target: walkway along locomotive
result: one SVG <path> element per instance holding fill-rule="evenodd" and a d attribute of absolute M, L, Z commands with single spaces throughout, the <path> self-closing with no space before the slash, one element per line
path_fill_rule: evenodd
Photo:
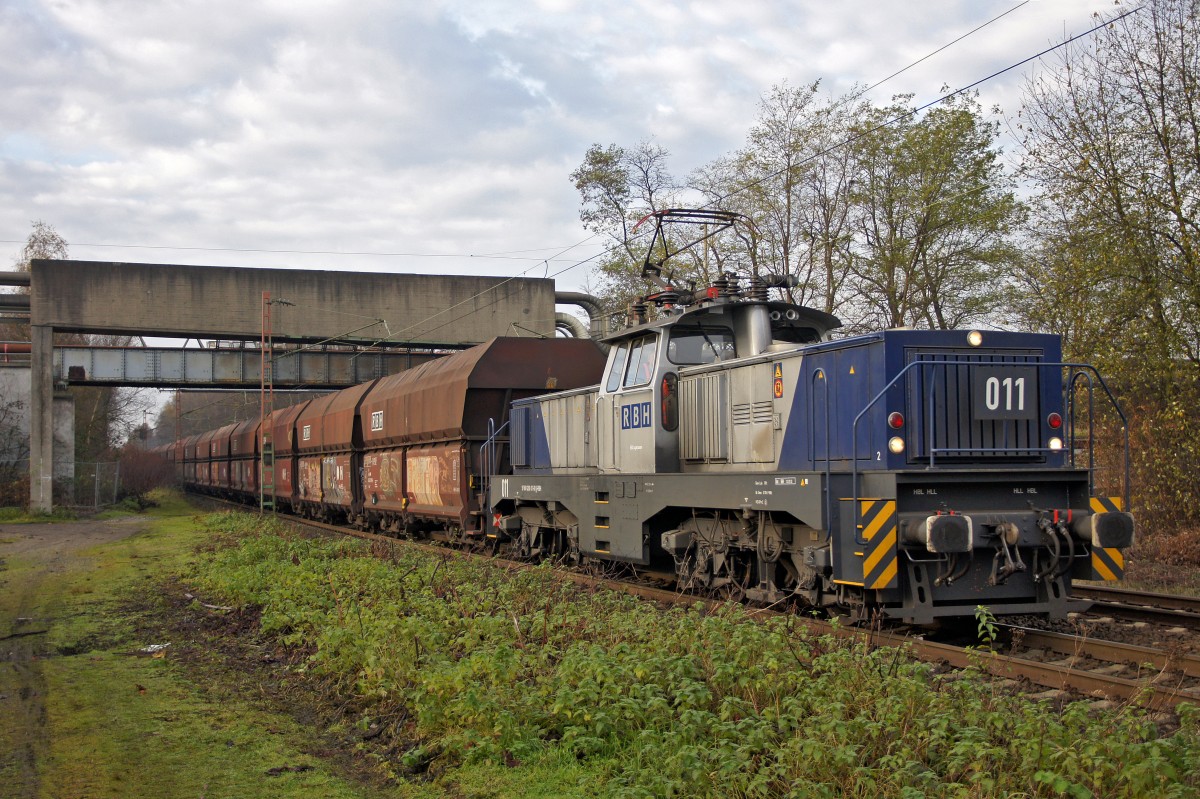
<path fill-rule="evenodd" d="M 1094 368 L 1063 363 L 1058 336 L 1013 332 L 894 330 L 832 340 L 840 320 L 820 311 L 768 299 L 766 285 L 754 279 L 744 288 L 729 274 L 702 293 L 676 291 L 649 269 L 662 290 L 646 298 L 659 312 L 605 338 L 606 360 L 591 341 L 500 339 L 405 372 L 274 413 L 267 422 L 276 448 L 263 489 L 279 507 L 370 528 L 509 545 L 523 556 L 620 563 L 675 576 L 680 585 L 770 603 L 793 599 L 863 618 L 875 613 L 920 624 L 972 614 L 982 604 L 998 615 L 1034 613 L 1057 617 L 1085 604 L 1071 599 L 1072 580 L 1119 580 L 1134 533 L 1125 465 L 1122 498 L 1097 497 L 1093 423 L 1098 402 L 1119 409 Z M 245 457 L 215 439 L 247 431 L 231 426 L 177 443 L 174 453 L 183 481 L 235 496 L 254 496 L 243 469 L 220 466 L 219 459 Z M 655 216 L 657 225 L 680 219 L 719 222 L 730 215 L 670 211 Z"/>

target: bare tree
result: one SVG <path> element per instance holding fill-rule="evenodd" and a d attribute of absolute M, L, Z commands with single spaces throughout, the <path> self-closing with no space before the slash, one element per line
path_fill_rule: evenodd
<path fill-rule="evenodd" d="M 1024 173 L 1037 187 L 1034 223 L 1021 283 L 1024 300 L 1018 304 L 1028 323 L 1065 333 L 1068 358 L 1099 363 L 1121 395 L 1133 423 L 1133 487 L 1145 530 L 1170 529 L 1200 524 L 1200 495 L 1195 478 L 1195 458 L 1200 449 L 1200 433 L 1192 422 L 1200 397 L 1200 4 L 1195 0 L 1151 0 L 1131 13 L 1119 7 L 1092 39 L 1063 48 L 1060 62 L 1027 83 L 1021 121 L 1025 135 Z"/>
<path fill-rule="evenodd" d="M 139 511 L 155 505 L 146 495 L 154 489 L 167 484 L 174 478 L 172 464 L 158 453 L 145 448 L 140 441 L 132 441 L 123 448 L 120 459 L 121 496 L 133 501 Z"/>
<path fill-rule="evenodd" d="M 18 257 L 14 260 L 13 269 L 19 272 L 29 272 L 33 259 L 64 259 L 68 257 L 68 245 L 65 239 L 50 225 L 40 220 L 32 221 L 32 230 Z M 0 317 L 0 339 L 11 341 L 29 341 L 30 337 L 28 320 L 22 317 Z M 29 294 L 29 288 L 21 286 L 15 289 L 16 293 Z"/>
<path fill-rule="evenodd" d="M 68 255 L 68 243 L 53 227 L 41 220 L 32 221 L 32 230 L 20 255 L 15 262 L 14 267 L 16 271 L 30 272 L 30 264 L 35 259 L 66 259 Z"/>

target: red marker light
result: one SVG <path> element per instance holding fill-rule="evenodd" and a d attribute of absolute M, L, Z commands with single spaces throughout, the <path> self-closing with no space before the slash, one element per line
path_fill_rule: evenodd
<path fill-rule="evenodd" d="M 1062 418 L 1060 414 L 1051 412 L 1047 418 L 1047 423 L 1051 429 L 1059 429 L 1062 425 Z"/>
<path fill-rule="evenodd" d="M 902 414 L 898 412 L 893 412 L 888 415 L 887 422 L 888 426 L 894 429 L 901 429 L 904 424 L 904 418 Z"/>

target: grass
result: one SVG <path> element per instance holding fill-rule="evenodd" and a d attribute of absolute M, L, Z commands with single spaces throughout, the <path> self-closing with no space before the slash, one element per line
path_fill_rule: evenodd
<path fill-rule="evenodd" d="M 8 506 L 0 508 L 0 524 L 26 524 L 51 523 L 75 520 L 78 516 L 72 510 L 61 508 L 55 508 L 51 513 L 26 511 L 23 507 Z"/>
<path fill-rule="evenodd" d="M 0 692 L 9 711 L 22 692 L 41 693 L 45 724 L 33 739 L 19 712 L 0 712 L 0 751 L 32 753 L 30 758 L 0 758 L 0 784 L 19 791 L 14 796 L 131 797 L 367 797 L 376 793 L 337 775 L 330 765 L 310 754 L 312 731 L 283 714 L 269 712 L 240 697 L 214 693 L 192 682 L 167 647 L 164 658 L 141 656 L 136 651 L 154 642 L 138 638 L 139 614 L 127 608 L 131 594 L 153 592 L 164 574 L 183 568 L 206 533 L 194 520 L 196 512 L 175 496 L 151 512 L 146 531 L 82 553 L 61 572 L 47 573 L 29 559 L 10 558 L 4 566 L 0 610 L 8 620 L 21 616 L 51 620 L 38 658 L 0 670 Z"/>
<path fill-rule="evenodd" d="M 110 651 L 67 658 L 48 671 L 46 683 L 49 697 L 47 720 L 51 733 L 48 755 L 42 766 L 41 790 L 48 796 L 195 797 L 327 796 L 352 797 L 363 795 L 325 769 L 319 759 L 305 753 L 305 730 L 292 722 L 241 703 L 214 704 L 178 675 L 167 660 L 143 659 Z M 305 768 L 269 776 L 271 768 Z"/>
<path fill-rule="evenodd" d="M 145 530 L 57 562 L 58 573 L 24 557 L 0 565 L 0 612 L 45 622 L 46 634 L 13 640 L 37 647 L 43 658 L 0 664 L 0 696 L 27 690 L 43 698 L 44 734 L 29 740 L 20 709 L 37 715 L 37 704 L 0 702 L 0 795 L 95 797 L 508 797 L 1003 796 L 1191 796 L 1200 788 L 1200 718 L 1186 709 L 1171 732 L 1133 705 L 1103 711 L 1083 702 L 1060 708 L 1003 694 L 987 681 L 945 675 L 900 653 L 811 635 L 788 619 L 757 623 L 739 606 L 664 610 L 619 594 L 584 591 L 544 568 L 516 571 L 397 546 L 385 550 L 350 541 L 310 540 L 250 513 L 202 515 L 169 495 L 147 515 Z M 182 599 L 178 578 L 209 603 L 238 607 L 227 614 Z M 148 644 L 170 644 L 156 657 L 142 651 Z"/>
<path fill-rule="evenodd" d="M 229 604 L 260 607 L 262 633 L 297 653 L 296 669 L 334 684 L 341 695 L 353 697 L 361 725 L 381 725 L 403 746 L 379 768 L 401 780 L 424 774 L 449 787 L 484 771 L 515 774 L 531 788 L 526 769 L 545 766 L 561 785 L 570 782 L 562 763 L 592 776 L 575 784 L 576 795 L 651 796 L 1191 796 L 1200 788 L 1200 726 L 1195 709 L 1181 711 L 1179 731 L 1160 735 L 1156 720 L 1132 705 L 1103 710 L 1081 702 L 1059 708 L 998 692 L 989 681 L 944 677 L 897 651 L 813 636 L 789 619 L 756 622 L 738 605 L 710 614 L 702 606 L 664 611 L 620 594 L 581 591 L 544 568 L 516 572 L 451 556 L 432 556 L 399 546 L 380 560 L 358 542 L 320 542 L 273 533 L 243 538 L 197 566 L 194 582 Z M 216 535 L 230 535 L 241 523 L 235 516 L 211 521 Z"/>

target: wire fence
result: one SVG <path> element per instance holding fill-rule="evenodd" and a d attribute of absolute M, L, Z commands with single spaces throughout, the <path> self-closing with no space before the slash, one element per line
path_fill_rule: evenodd
<path fill-rule="evenodd" d="M 68 489 L 67 493 L 62 499 L 62 504 L 80 508 L 97 508 L 116 503 L 120 497 L 120 462 L 96 463 L 86 463 L 76 462 L 73 478 L 56 478 L 54 488 L 57 496 L 61 482 L 63 488 Z"/>
<path fill-rule="evenodd" d="M 75 462 L 69 466 L 57 465 L 52 482 L 54 506 L 84 510 L 93 510 L 116 504 L 122 496 L 122 486 L 120 462 Z M 29 459 L 21 459 L 13 461 L 0 461 L 0 506 L 27 506 L 30 497 L 29 480 Z"/>

